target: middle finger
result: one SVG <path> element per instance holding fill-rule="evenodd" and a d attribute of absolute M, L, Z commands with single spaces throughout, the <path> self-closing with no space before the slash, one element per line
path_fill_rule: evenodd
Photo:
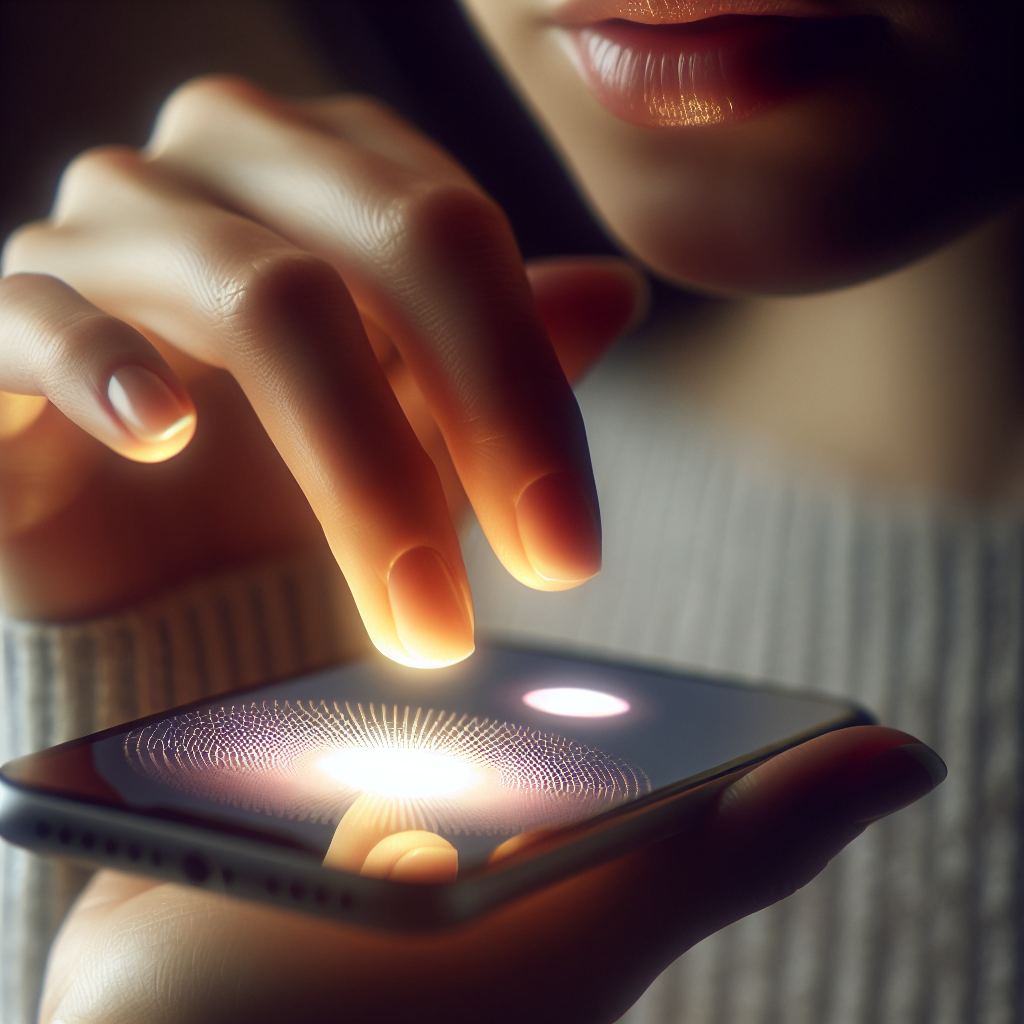
<path fill-rule="evenodd" d="M 538 315 L 511 230 L 502 212 L 444 153 L 371 101 L 349 98 L 304 105 L 282 103 L 243 83 L 215 78 L 186 85 L 165 106 L 150 146 L 156 160 L 185 174 L 228 207 L 239 210 L 339 269 L 359 307 L 390 334 L 438 423 L 471 503 L 496 553 L 517 579 L 542 590 L 564 589 L 592 576 L 600 566 L 600 529 L 596 495 L 581 415 Z"/>

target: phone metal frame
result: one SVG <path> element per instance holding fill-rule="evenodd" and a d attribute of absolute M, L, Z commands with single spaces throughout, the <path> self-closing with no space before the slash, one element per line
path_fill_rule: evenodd
<path fill-rule="evenodd" d="M 0 767 L 0 838 L 39 854 L 74 860 L 91 866 L 132 872 L 352 924 L 398 931 L 424 931 L 453 926 L 491 909 L 682 831 L 727 783 L 767 759 L 816 736 L 855 725 L 874 724 L 874 718 L 862 708 L 830 697 L 759 686 L 792 696 L 804 696 L 837 709 L 834 718 L 566 828 L 501 861 L 445 884 L 415 884 L 368 878 L 311 864 L 308 854 L 206 828 L 47 793 L 9 779 Z M 171 712 L 163 712 L 49 749 L 57 750 L 123 732 Z M 748 690 L 747 683 L 700 675 L 709 682 Z M 191 703 L 205 706 L 209 698 Z"/>

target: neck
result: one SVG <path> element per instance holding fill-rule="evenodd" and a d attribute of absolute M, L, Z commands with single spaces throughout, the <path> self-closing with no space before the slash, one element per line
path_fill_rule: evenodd
<path fill-rule="evenodd" d="M 1016 211 L 1003 215 L 916 264 L 866 284 L 811 297 L 761 298 L 709 304 L 708 315 L 694 317 L 673 359 L 685 391 L 727 417 L 795 449 L 886 486 L 976 500 L 1024 499 L 1024 387 L 1020 330 L 1019 247 L 1022 219 Z"/>

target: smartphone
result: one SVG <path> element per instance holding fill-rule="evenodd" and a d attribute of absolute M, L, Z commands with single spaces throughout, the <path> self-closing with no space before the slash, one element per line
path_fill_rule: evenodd
<path fill-rule="evenodd" d="M 823 732 L 874 721 L 868 713 L 853 705 L 814 695 L 536 649 L 482 643 L 471 657 L 456 666 L 428 672 L 404 668 L 377 655 L 298 678 L 197 702 L 15 760 L 0 768 L 0 836 L 35 852 L 135 872 L 376 928 L 419 930 L 449 926 L 688 827 L 714 783 Z M 360 874 L 362 856 L 380 837 L 415 830 L 431 832 L 457 851 L 457 874 L 441 884 L 415 884 Z"/>

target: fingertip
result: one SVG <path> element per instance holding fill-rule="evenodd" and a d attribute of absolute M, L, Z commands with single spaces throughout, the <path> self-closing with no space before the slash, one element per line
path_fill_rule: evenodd
<path fill-rule="evenodd" d="M 458 873 L 458 854 L 456 849 L 433 846 L 415 848 L 405 854 L 395 863 L 388 876 L 389 880 L 409 883 L 428 884 L 441 884 L 455 880 Z"/>
<path fill-rule="evenodd" d="M 416 829 L 392 833 L 386 836 L 369 851 L 359 871 L 363 877 L 384 878 L 399 881 L 426 883 L 451 881 L 456 877 L 458 870 L 458 853 L 453 845 L 436 833 Z"/>
<path fill-rule="evenodd" d="M 920 742 L 916 741 L 914 743 L 906 744 L 898 748 L 918 760 L 929 776 L 933 788 L 942 783 L 948 775 L 948 769 L 945 763 L 935 750 Z"/>
<path fill-rule="evenodd" d="M 946 779 L 947 767 L 937 753 L 925 744 L 917 741 L 888 748 L 871 756 L 851 774 L 848 784 L 846 815 L 850 821 L 860 824 L 867 824 L 907 806 L 928 794 Z"/>
<path fill-rule="evenodd" d="M 604 276 L 599 279 L 603 290 L 615 290 L 620 292 L 626 300 L 624 304 L 624 318 L 618 328 L 618 335 L 627 334 L 645 320 L 650 309 L 652 291 L 649 279 L 638 267 L 626 260 L 613 257 L 595 258 L 595 268 Z"/>
<path fill-rule="evenodd" d="M 138 365 L 125 365 L 111 374 L 107 387 L 107 399 L 118 425 L 131 441 L 127 446 L 118 445 L 118 451 L 134 461 L 153 463 L 171 458 L 185 448 L 195 433 L 197 418 L 195 408 L 182 385 L 174 378 L 172 386 L 152 369 Z"/>
<path fill-rule="evenodd" d="M 439 552 L 429 546 L 419 546 L 402 553 L 392 565 L 387 580 L 387 590 L 397 634 L 409 657 L 407 664 L 425 668 L 443 667 L 464 660 L 475 649 L 472 604 L 456 581 L 455 575 Z"/>
<path fill-rule="evenodd" d="M 190 402 L 186 403 L 161 377 L 152 370 L 138 365 L 127 365 L 110 375 L 107 391 L 108 398 L 122 425 L 137 439 L 146 443 L 161 443 L 183 433 L 195 419 L 195 411 Z"/>
<path fill-rule="evenodd" d="M 516 518 L 523 547 L 532 568 L 543 581 L 557 585 L 574 586 L 584 582 L 598 573 L 601 567 L 601 530 L 599 513 L 591 495 L 576 475 L 569 472 L 555 472 L 533 481 L 522 493 L 516 503 Z"/>
<path fill-rule="evenodd" d="M 809 804 L 828 807 L 828 818 L 861 826 L 909 805 L 935 788 L 946 777 L 946 766 L 936 752 L 909 734 L 881 726 L 852 726 L 821 735 L 764 761 L 726 789 L 719 800 L 719 812 L 725 819 L 736 820 L 748 816 L 780 816 L 784 809 Z"/>

